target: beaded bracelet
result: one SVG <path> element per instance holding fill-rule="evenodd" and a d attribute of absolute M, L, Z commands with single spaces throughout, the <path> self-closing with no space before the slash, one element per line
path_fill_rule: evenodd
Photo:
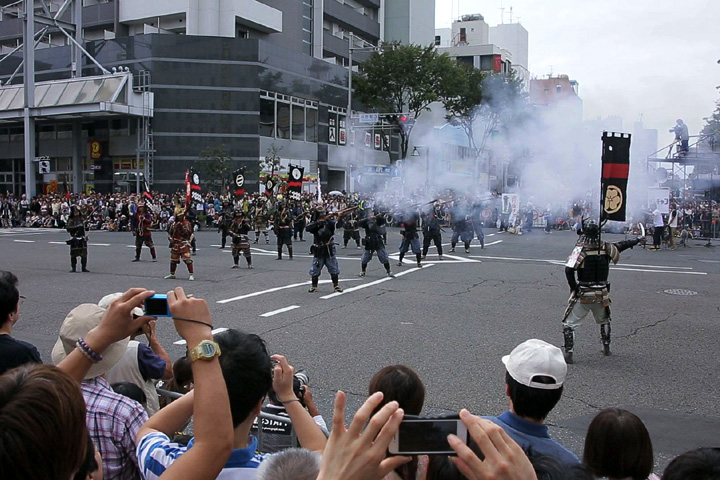
<path fill-rule="evenodd" d="M 97 363 L 103 360 L 103 356 L 94 351 L 84 340 L 82 337 L 79 337 L 76 343 L 76 347 L 84 354 L 94 363 Z"/>

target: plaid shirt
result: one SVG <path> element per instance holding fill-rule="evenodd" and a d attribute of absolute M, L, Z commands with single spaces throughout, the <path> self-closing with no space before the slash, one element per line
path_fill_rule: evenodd
<path fill-rule="evenodd" d="M 82 381 L 81 387 L 87 408 L 86 417 L 87 426 L 93 441 L 102 456 L 104 479 L 109 480 L 135 480 L 141 478 L 137 463 L 135 439 L 140 428 L 148 419 L 147 413 L 140 404 L 114 392 L 107 381 L 101 377 Z"/>

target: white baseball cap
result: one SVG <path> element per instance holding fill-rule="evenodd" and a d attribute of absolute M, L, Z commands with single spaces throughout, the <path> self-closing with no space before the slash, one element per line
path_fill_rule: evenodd
<path fill-rule="evenodd" d="M 560 388 L 564 383 L 567 372 L 567 366 L 561 349 L 542 340 L 536 339 L 529 339 L 514 348 L 510 354 L 502 357 L 508 373 L 519 383 L 529 387 L 548 390 Z M 552 378 L 555 382 L 550 384 L 533 381 L 536 376 L 543 376 Z"/>

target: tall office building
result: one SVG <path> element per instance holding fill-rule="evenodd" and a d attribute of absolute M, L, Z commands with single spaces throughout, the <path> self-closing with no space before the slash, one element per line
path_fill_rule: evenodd
<path fill-rule="evenodd" d="M 381 38 L 384 0 L 73 0 L 69 9 L 63 0 L 46 0 L 47 11 L 36 2 L 35 103 L 29 111 L 37 127 L 35 156 L 50 161 L 50 173 L 38 174 L 34 191 L 65 181 L 76 189 L 103 191 L 133 188 L 138 178 L 149 179 L 154 190 L 173 191 L 181 185 L 186 168 L 198 163 L 198 155 L 204 148 L 223 145 L 236 166 L 245 166 L 249 192 L 259 188 L 258 163 L 272 145 L 280 148 L 282 162 L 302 165 L 331 189 L 347 188 L 350 166 L 348 149 L 356 141 L 349 131 L 347 77 L 348 39 L 350 35 L 376 45 Z M 25 182 L 22 75 L 15 74 L 23 60 L 22 39 L 25 2 L 5 2 L 0 12 L 0 122 L 0 189 L 20 192 Z M 351 157 L 361 164 L 387 163 L 387 152 L 359 139 L 364 154 Z M 72 43 L 59 29 L 70 30 L 74 22 L 81 25 L 82 35 L 78 35 L 87 54 L 71 60 Z M 82 92 L 114 76 L 119 90 L 108 93 L 99 86 L 90 100 Z M 48 104 L 57 110 L 46 116 Z M 125 94 L 125 103 L 113 103 Z"/>
<path fill-rule="evenodd" d="M 384 2 L 384 41 L 397 41 L 404 44 L 416 44 L 424 46 L 432 45 L 434 41 L 435 29 L 435 0 L 390 0 Z"/>

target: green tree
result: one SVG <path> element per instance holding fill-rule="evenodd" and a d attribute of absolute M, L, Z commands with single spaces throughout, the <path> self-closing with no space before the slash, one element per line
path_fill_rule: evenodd
<path fill-rule="evenodd" d="M 433 46 L 403 45 L 396 42 L 389 44 L 392 48 L 373 53 L 361 66 L 364 75 L 353 77 L 354 97 L 370 109 L 375 109 L 383 113 L 407 113 L 416 120 L 425 110 L 429 110 L 430 104 L 445 97 L 448 92 L 457 90 L 456 83 L 462 81 L 452 74 L 455 70 L 455 60 L 445 54 L 440 55 Z M 400 137 L 401 158 L 407 158 L 408 142 L 411 130 L 400 128 L 398 117 L 392 117 L 385 119 L 390 122 L 391 131 Z M 383 129 L 383 143 L 389 144 Z"/>
<path fill-rule="evenodd" d="M 221 194 L 226 194 L 226 189 L 227 181 L 234 167 L 231 156 L 225 150 L 224 144 L 219 146 L 209 146 L 203 149 L 199 154 L 199 168 L 209 185 L 218 187 Z"/>
<path fill-rule="evenodd" d="M 496 73 L 490 74 L 485 80 L 483 84 L 484 97 L 480 115 L 484 120 L 484 125 L 479 146 L 480 151 L 484 148 L 487 141 L 496 131 L 502 131 L 509 139 L 512 135 L 512 130 L 526 121 L 531 115 L 530 106 L 523 88 L 522 80 L 517 77 L 513 69 L 508 74 Z"/>
<path fill-rule="evenodd" d="M 720 100 L 716 102 L 716 107 L 713 113 L 710 117 L 706 118 L 706 123 L 703 127 L 700 133 L 702 135 L 712 135 L 712 137 L 708 140 L 713 148 L 720 143 Z"/>
<path fill-rule="evenodd" d="M 463 64 L 459 64 L 454 68 L 458 79 L 455 86 L 458 90 L 448 93 L 442 102 L 446 112 L 445 120 L 454 125 L 461 126 L 468 138 L 469 145 L 479 156 L 480 152 L 475 139 L 475 125 L 482 113 L 483 93 L 483 85 L 487 77 L 485 72 Z"/>

